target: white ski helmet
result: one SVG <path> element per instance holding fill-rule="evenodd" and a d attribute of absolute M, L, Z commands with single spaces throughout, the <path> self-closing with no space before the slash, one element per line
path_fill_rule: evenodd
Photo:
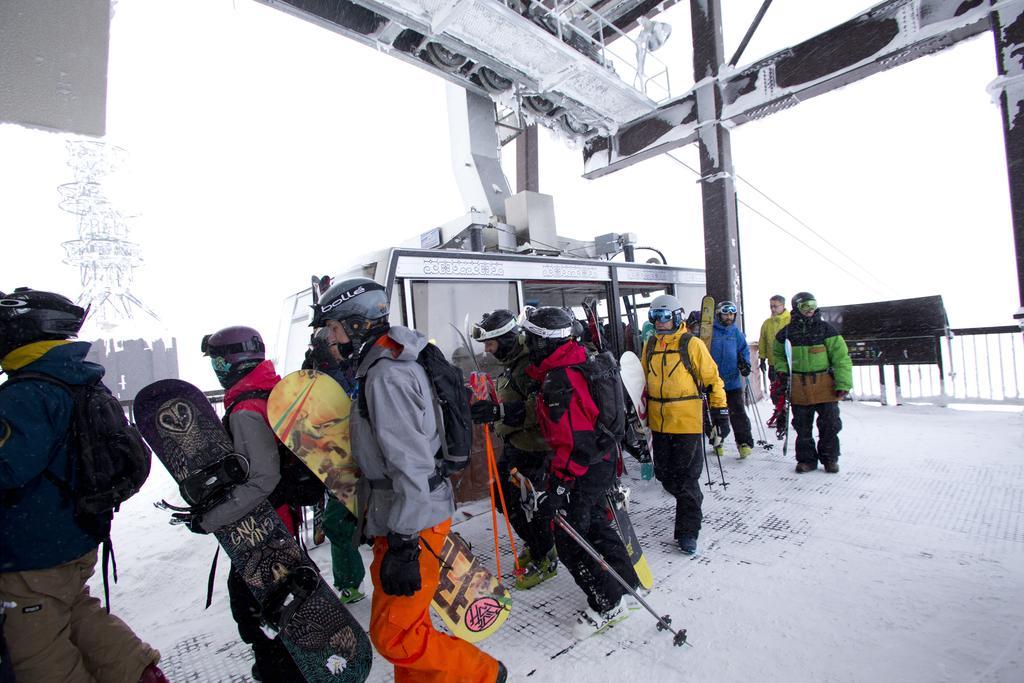
<path fill-rule="evenodd" d="M 651 301 L 648 313 L 649 321 L 653 324 L 659 322 L 665 323 L 671 320 L 673 324 L 672 329 L 666 330 L 656 329 L 656 334 L 669 334 L 673 333 L 679 329 L 683 321 L 684 309 L 679 299 L 673 295 L 667 294 L 662 294 Z"/>

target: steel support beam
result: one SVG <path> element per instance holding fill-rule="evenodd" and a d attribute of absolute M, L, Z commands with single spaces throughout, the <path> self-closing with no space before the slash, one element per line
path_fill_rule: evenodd
<path fill-rule="evenodd" d="M 722 100 L 716 77 L 724 59 L 721 16 L 721 0 L 691 0 L 691 22 L 693 41 L 694 78 L 698 85 L 695 89 L 695 104 L 697 123 L 696 135 L 700 156 L 707 292 L 718 301 L 733 300 L 742 311 L 742 284 L 739 253 L 739 240 L 734 179 L 729 131 L 720 123 Z"/>
<path fill-rule="evenodd" d="M 536 124 L 532 124 L 525 127 L 522 134 L 518 136 L 515 142 L 516 148 L 516 189 L 517 193 L 525 191 L 540 192 L 539 185 L 539 165 L 538 142 L 538 133 Z"/>
<path fill-rule="evenodd" d="M 798 45 L 782 50 L 717 80 L 721 99 L 721 120 L 736 126 L 760 118 L 880 72 L 935 52 L 990 29 L 993 7 L 986 0 L 886 0 L 852 19 Z M 698 118 L 695 112 L 697 91 L 705 85 L 698 79 L 694 89 L 654 111 L 620 127 L 615 136 L 593 138 L 584 146 L 584 177 L 594 178 L 619 170 L 640 161 L 695 141 Z M 711 0 L 690 0 L 702 7 Z"/>
<path fill-rule="evenodd" d="M 1016 2 L 997 10 L 993 17 L 993 33 L 995 38 L 998 72 L 999 101 L 1003 120 L 1015 251 L 1017 270 L 1020 308 L 1015 316 L 1024 325 L 1024 2 Z"/>

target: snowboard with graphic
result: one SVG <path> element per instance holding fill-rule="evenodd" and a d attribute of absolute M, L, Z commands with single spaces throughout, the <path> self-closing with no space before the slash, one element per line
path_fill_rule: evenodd
<path fill-rule="evenodd" d="M 702 298 L 699 337 L 709 351 L 711 347 L 713 332 L 715 299 L 708 294 Z"/>
<path fill-rule="evenodd" d="M 653 438 L 647 422 L 647 400 L 646 379 L 641 361 L 635 353 L 628 351 L 620 357 L 620 371 L 625 393 L 629 400 L 627 407 L 627 430 L 625 444 L 636 456 L 640 462 L 642 478 L 649 481 L 653 475 Z"/>
<path fill-rule="evenodd" d="M 329 491 L 347 506 L 357 501 L 358 470 L 351 455 L 348 420 L 352 402 L 339 384 L 326 374 L 313 370 L 299 370 L 286 376 L 275 386 L 268 400 L 268 416 L 276 434 L 325 484 Z M 480 641 L 495 633 L 507 619 L 511 606 L 509 590 L 474 557 L 469 547 L 456 532 L 450 532 L 442 551 L 440 584 L 430 605 L 454 635 L 470 642 Z"/>
<path fill-rule="evenodd" d="M 236 522 L 214 532 L 215 536 L 262 608 L 265 622 L 280 632 L 281 639 L 307 681 L 347 683 L 365 681 L 371 668 L 372 648 L 366 633 L 322 579 L 317 568 L 300 548 L 270 504 L 264 501 Z M 196 481 L 195 474 L 200 471 L 218 473 L 223 462 L 248 463 L 234 455 L 233 444 L 211 404 L 199 389 L 183 381 L 171 379 L 150 384 L 139 392 L 134 401 L 134 416 L 140 431 L 159 459 L 178 483 Z M 241 478 L 248 473 L 243 467 Z"/>

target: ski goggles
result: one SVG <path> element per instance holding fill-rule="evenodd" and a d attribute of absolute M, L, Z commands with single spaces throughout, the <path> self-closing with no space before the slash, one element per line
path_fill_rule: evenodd
<path fill-rule="evenodd" d="M 800 302 L 797 306 L 798 311 L 802 313 L 809 313 L 817 310 L 818 306 L 816 300 L 812 299 L 806 300 Z"/>
<path fill-rule="evenodd" d="M 721 307 L 719 311 L 720 314 L 737 314 L 737 306 L 729 304 L 731 305 L 726 305 Z"/>
<path fill-rule="evenodd" d="M 674 311 L 667 309 L 650 309 L 648 316 L 650 321 L 654 323 L 664 323 L 672 321 L 674 318 Z"/>

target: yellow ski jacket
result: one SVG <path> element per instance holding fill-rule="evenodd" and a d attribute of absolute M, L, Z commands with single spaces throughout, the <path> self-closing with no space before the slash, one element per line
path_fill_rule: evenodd
<path fill-rule="evenodd" d="M 789 310 L 785 310 L 784 312 L 776 316 L 771 316 L 764 321 L 761 327 L 758 349 L 758 355 L 760 359 L 766 360 L 770 366 L 775 367 L 773 355 L 773 349 L 776 336 L 781 329 L 787 326 L 790 322 L 791 314 Z"/>
<path fill-rule="evenodd" d="M 727 405 L 723 382 L 719 375 L 717 366 L 703 342 L 697 337 L 690 337 L 686 350 L 692 374 L 680 353 L 680 339 L 688 331 L 684 322 L 676 332 L 666 335 L 653 335 L 645 344 L 641 359 L 647 384 L 648 398 L 648 425 L 653 431 L 674 434 L 700 434 L 703 430 L 703 404 L 693 375 L 698 377 L 702 386 L 710 387 L 709 402 L 711 408 L 725 408 Z"/>

